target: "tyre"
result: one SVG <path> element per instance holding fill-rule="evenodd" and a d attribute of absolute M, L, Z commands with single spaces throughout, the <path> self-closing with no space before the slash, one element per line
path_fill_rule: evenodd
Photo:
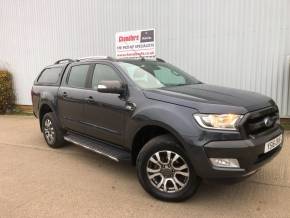
<path fill-rule="evenodd" d="M 54 114 L 52 113 L 49 113 L 45 114 L 42 120 L 42 131 L 47 144 L 51 147 L 54 148 L 59 148 L 64 146 L 65 144 L 63 133 L 59 124 Z"/>
<path fill-rule="evenodd" d="M 171 135 L 162 135 L 152 139 L 144 145 L 137 158 L 137 172 L 139 181 L 145 190 L 154 197 L 160 200 L 177 202 L 185 200 L 191 197 L 195 192 L 199 186 L 200 180 L 194 171 L 194 169 L 184 151 L 177 141 Z"/>

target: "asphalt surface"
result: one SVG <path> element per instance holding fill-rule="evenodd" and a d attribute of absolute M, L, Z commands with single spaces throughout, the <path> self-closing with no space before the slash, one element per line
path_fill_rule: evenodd
<path fill-rule="evenodd" d="M 0 217 L 100 217 L 242 217 L 290 217 L 290 134 L 287 135 L 283 150 L 276 158 L 257 173 L 243 182 L 233 185 L 224 185 L 202 184 L 194 197 L 184 203 L 166 203 L 154 199 L 147 194 L 138 183 L 135 168 L 125 164 L 119 164 L 100 156 L 73 145 L 57 150 L 50 149 L 45 143 L 39 129 L 38 122 L 33 116 L 0 116 Z"/>

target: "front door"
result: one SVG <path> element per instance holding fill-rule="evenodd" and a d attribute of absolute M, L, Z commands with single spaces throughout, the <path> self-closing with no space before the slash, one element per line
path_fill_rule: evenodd
<path fill-rule="evenodd" d="M 87 134 L 93 137 L 98 139 L 116 144 L 122 145 L 123 141 L 123 137 L 125 125 L 124 118 L 126 110 L 126 101 L 117 94 L 101 93 L 97 91 L 97 86 L 100 81 L 109 80 L 117 80 L 122 81 L 122 80 L 117 71 L 110 65 L 103 63 L 96 63 L 90 80 L 89 81 L 91 89 L 85 90 L 85 97 L 87 100 L 84 111 L 85 115 L 85 121 L 88 127 Z"/>

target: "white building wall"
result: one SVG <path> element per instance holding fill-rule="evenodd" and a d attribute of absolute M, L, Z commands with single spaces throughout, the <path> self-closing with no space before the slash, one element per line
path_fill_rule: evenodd
<path fill-rule="evenodd" d="M 0 62 L 11 70 L 14 76 L 18 104 L 31 104 L 30 95 L 30 89 L 34 79 L 44 66 L 48 65 L 61 58 L 97 55 L 109 55 L 114 56 L 114 36 L 116 32 L 130 30 L 152 28 L 156 28 L 157 50 L 158 56 L 180 67 L 205 82 L 255 91 L 272 97 L 277 103 L 283 116 L 290 116 L 289 85 L 289 69 L 286 65 L 287 55 L 290 55 L 290 0 L 145 0 L 52 0 L 48 1 L 42 0 L 1 0 L 0 5 Z"/>

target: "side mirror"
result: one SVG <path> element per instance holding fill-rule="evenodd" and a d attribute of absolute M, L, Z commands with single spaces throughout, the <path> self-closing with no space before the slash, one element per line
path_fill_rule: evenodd
<path fill-rule="evenodd" d="M 119 94 L 123 94 L 125 90 L 125 88 L 123 84 L 120 81 L 116 80 L 103 80 L 105 81 L 100 81 L 97 87 L 97 91 L 103 93 Z"/>

